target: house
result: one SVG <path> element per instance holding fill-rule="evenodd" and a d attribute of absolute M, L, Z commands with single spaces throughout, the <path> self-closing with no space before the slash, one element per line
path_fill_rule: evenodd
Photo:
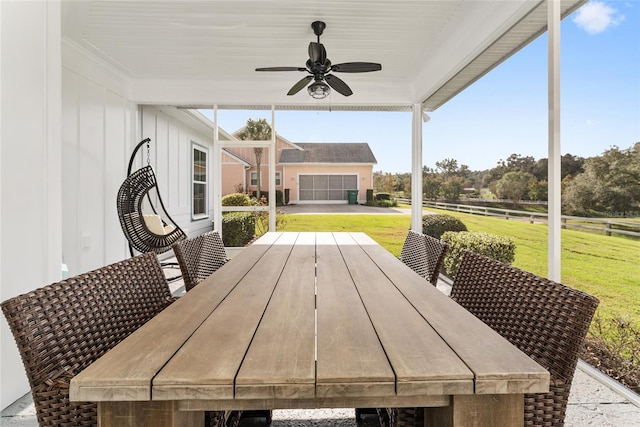
<path fill-rule="evenodd" d="M 253 2 L 250 8 L 243 2 L 113 2 L 87 1 L 0 1 L 0 196 L 0 287 L 3 300 L 61 279 L 63 259 L 71 275 L 94 269 L 130 256 L 115 211 L 115 198 L 133 148 L 147 136 L 153 139 L 148 152 L 136 159 L 136 165 L 153 164 L 171 217 L 194 236 L 211 226 L 211 216 L 220 215 L 218 190 L 213 191 L 213 153 L 227 136 L 210 128 L 196 113 L 180 112 L 202 108 L 258 110 L 277 110 L 386 111 L 412 115 L 412 144 L 413 200 L 419 200 L 421 176 L 424 115 L 440 107 L 549 28 L 549 129 L 550 188 L 549 277 L 558 281 L 560 270 L 559 22 L 587 0 L 537 1 L 379 1 L 363 4 L 350 0 L 328 3 L 298 0 L 294 9 L 289 2 Z M 354 93 L 347 97 L 336 93 L 324 99 L 314 99 L 305 90 L 288 97 L 287 90 L 304 75 L 297 73 L 255 73 L 256 67 L 303 66 L 308 57 L 307 44 L 316 40 L 309 23 L 321 18 L 328 24 L 322 40 L 332 62 L 375 61 L 382 64 L 382 71 L 341 75 Z M 5 407 L 29 390 L 21 362 L 5 320 L 1 319 L 1 407 Z M 420 228 L 421 206 L 416 202 L 412 208 L 412 229 Z M 247 165 L 230 154 L 219 157 L 241 169 Z M 193 168 L 206 166 L 202 174 L 194 179 Z M 199 198 L 202 189 L 211 196 L 207 201 Z"/>
<path fill-rule="evenodd" d="M 276 190 L 287 191 L 289 195 L 289 203 L 347 203 L 347 190 L 358 190 L 358 202 L 366 201 L 366 189 L 372 188 L 373 167 L 377 162 L 373 153 L 367 143 L 293 143 L 276 134 L 276 161 L 275 180 Z M 223 149 L 227 154 L 236 156 L 237 162 L 250 162 L 251 164 L 246 170 L 246 175 L 242 181 L 243 187 L 247 192 L 257 191 L 257 170 L 253 148 L 234 147 Z M 231 169 L 237 170 L 236 164 L 226 163 L 223 156 L 222 176 L 223 182 L 223 194 L 228 194 L 233 179 L 238 179 Z M 268 167 L 263 160 L 261 164 L 261 191 L 270 191 L 267 178 Z"/>

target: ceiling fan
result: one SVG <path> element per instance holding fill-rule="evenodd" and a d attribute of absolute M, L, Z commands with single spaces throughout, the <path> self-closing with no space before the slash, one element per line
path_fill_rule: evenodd
<path fill-rule="evenodd" d="M 331 73 L 341 72 L 346 73 L 359 73 L 377 71 L 381 70 L 381 64 L 377 63 L 363 62 L 351 62 L 336 64 L 332 64 L 327 57 L 325 48 L 320 42 L 320 37 L 326 27 L 325 23 L 321 21 L 315 21 L 311 25 L 317 38 L 317 42 L 310 42 L 308 50 L 309 58 L 306 62 L 306 67 L 276 67 L 256 68 L 256 71 L 295 71 L 306 72 L 310 74 L 304 77 L 294 85 L 286 95 L 292 96 L 301 90 L 312 80 L 314 81 L 308 87 L 308 92 L 313 98 L 320 99 L 325 98 L 330 92 L 330 87 L 344 96 L 349 96 L 354 93 L 344 81 Z"/>

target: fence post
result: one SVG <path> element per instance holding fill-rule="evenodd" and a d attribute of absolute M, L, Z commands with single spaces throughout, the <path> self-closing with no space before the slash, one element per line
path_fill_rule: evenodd
<path fill-rule="evenodd" d="M 561 227 L 562 229 L 566 229 L 567 220 L 566 218 L 562 218 L 561 221 Z"/>
<path fill-rule="evenodd" d="M 534 216 L 532 215 L 530 215 L 530 224 L 534 224 Z"/>
<path fill-rule="evenodd" d="M 611 229 L 612 229 L 611 225 L 609 221 L 608 220 L 605 224 L 605 232 L 606 236 L 611 236 Z"/>

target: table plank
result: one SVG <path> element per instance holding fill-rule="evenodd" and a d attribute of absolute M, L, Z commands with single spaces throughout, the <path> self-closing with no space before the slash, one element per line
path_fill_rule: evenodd
<path fill-rule="evenodd" d="M 334 237 L 331 233 L 317 233 L 317 270 L 318 350 L 317 373 L 317 396 L 322 397 L 395 395 L 395 377 L 386 356 L 340 252 Z"/>
<path fill-rule="evenodd" d="M 262 245 L 253 245 L 244 251 L 242 258 L 231 260 L 220 269 L 220 273 L 215 279 L 208 278 L 147 323 L 97 361 L 71 380 L 70 401 L 116 401 L 151 400 L 151 380 L 208 316 L 233 289 L 244 276 L 248 265 L 255 264 L 270 247 Z"/>
<path fill-rule="evenodd" d="M 310 398 L 315 396 L 315 233 L 300 233 L 297 239 L 273 294 L 236 378 L 236 399 L 277 398 Z"/>
<path fill-rule="evenodd" d="M 168 400 L 222 398 L 234 398 L 234 379 L 264 312 L 266 307 L 293 247 L 297 233 L 282 234 L 272 245 L 256 245 L 268 248 L 266 252 L 243 277 L 232 292 L 221 302 L 176 354 L 168 362 L 153 380 L 152 391 L 153 400 Z M 224 277 L 224 272 L 219 270 L 209 277 L 213 280 Z"/>
<path fill-rule="evenodd" d="M 384 274 L 351 236 L 346 234 L 336 234 L 336 239 L 347 266 L 396 375 L 396 390 L 398 395 L 435 394 L 473 394 L 473 374 L 451 348 L 411 305 L 389 280 L 386 274 L 386 270 L 407 269 L 398 259 L 385 265 Z M 420 277 L 414 273 L 414 277 L 408 280 L 416 280 Z"/>
<path fill-rule="evenodd" d="M 444 294 L 425 282 L 415 279 L 415 274 L 408 268 L 396 268 L 399 264 L 395 257 L 364 234 L 352 235 L 367 253 L 385 273 L 394 284 L 438 333 L 465 362 L 475 374 L 475 392 L 479 394 L 524 393 L 547 392 L 549 385 L 549 373 L 525 354 Z"/>

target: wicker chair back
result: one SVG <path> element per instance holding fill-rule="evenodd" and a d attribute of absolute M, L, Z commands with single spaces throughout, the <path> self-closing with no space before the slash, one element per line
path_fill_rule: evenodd
<path fill-rule="evenodd" d="M 180 267 L 186 291 L 191 289 L 218 269 L 228 261 L 226 255 L 223 242 L 219 233 L 214 230 L 193 238 L 181 241 L 172 246 Z"/>
<path fill-rule="evenodd" d="M 69 385 L 71 378 L 80 372 L 174 301 L 155 253 L 148 253 L 97 269 L 4 301 L 1 306 L 17 344 L 29 381 L 40 426 L 64 426 L 97 425 L 97 403 L 69 401 Z"/>
<path fill-rule="evenodd" d="M 418 274 L 428 280 L 431 284 L 436 285 L 448 246 L 446 243 L 427 235 L 409 230 L 401 252 L 400 259 Z"/>
<path fill-rule="evenodd" d="M 454 281 L 451 295 L 453 299 L 550 372 L 550 393 L 525 394 L 525 414 L 524 425 L 563 426 L 569 392 L 583 341 L 599 302 L 596 298 L 577 290 L 507 265 L 501 262 L 473 252 L 466 252 Z"/>

